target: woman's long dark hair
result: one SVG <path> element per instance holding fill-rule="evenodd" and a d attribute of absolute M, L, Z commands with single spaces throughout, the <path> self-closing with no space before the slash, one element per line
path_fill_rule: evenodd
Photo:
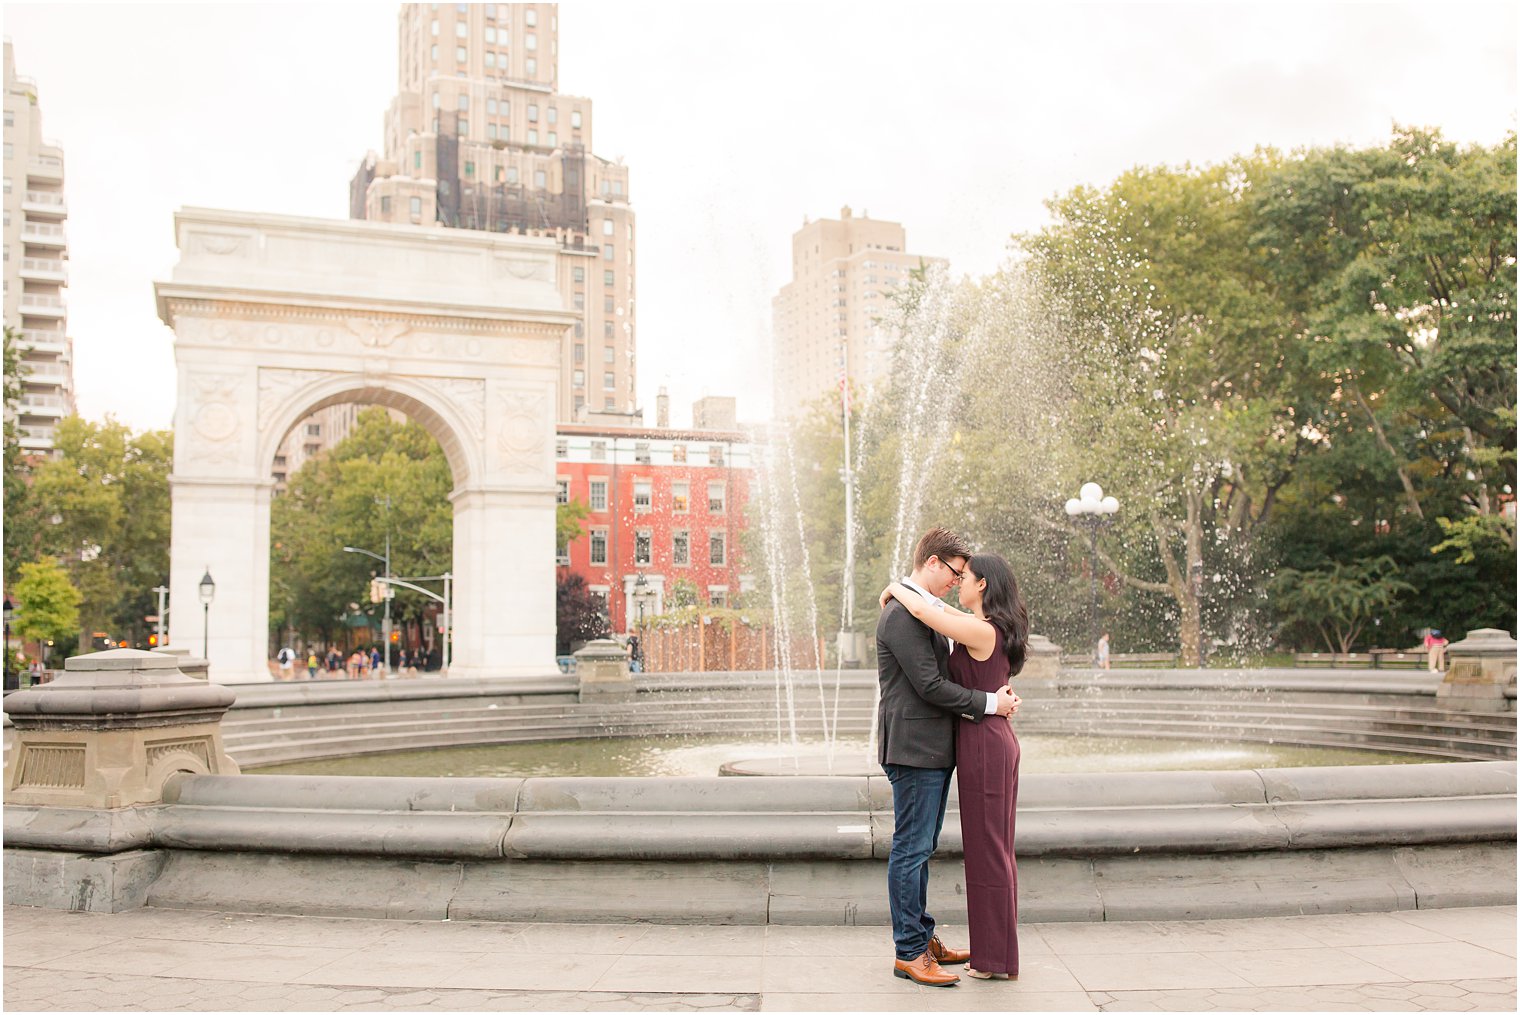
<path fill-rule="evenodd" d="M 1028 613 L 1010 565 L 998 554 L 976 554 L 970 558 L 969 568 L 979 578 L 985 580 L 986 586 L 982 593 L 982 607 L 987 619 L 1002 633 L 1004 650 L 1010 663 L 1010 675 L 1018 675 L 1025 662 L 1029 632 Z"/>

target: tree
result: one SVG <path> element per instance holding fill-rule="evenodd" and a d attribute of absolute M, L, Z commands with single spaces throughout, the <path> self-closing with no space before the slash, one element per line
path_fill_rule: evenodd
<path fill-rule="evenodd" d="M 359 412 L 353 432 L 323 455 L 310 460 L 289 478 L 286 493 L 271 506 L 271 628 L 291 628 L 319 636 L 328 643 L 351 603 L 369 610 L 365 587 L 383 568 L 369 556 L 342 552 L 345 544 L 381 553 L 390 537 L 392 573 L 400 577 L 442 574 L 452 567 L 452 506 L 448 497 L 453 484 L 449 465 L 436 440 L 418 422 L 395 422 L 383 408 L 369 407 Z M 419 620 L 430 599 L 399 587 L 392 605 L 395 620 Z"/>
<path fill-rule="evenodd" d="M 24 640 L 34 640 L 46 644 L 72 637 L 78 631 L 81 596 L 71 583 L 65 570 L 51 559 L 20 565 L 18 579 L 11 588 L 16 602 L 16 618 L 12 626 L 13 631 Z"/>
<path fill-rule="evenodd" d="M 136 432 L 110 418 L 95 424 L 76 416 L 63 419 L 55 428 L 56 457 L 32 463 L 29 486 L 15 516 L 7 514 L 7 529 L 16 524 L 20 533 L 7 548 L 7 566 L 51 556 L 63 561 L 82 597 L 79 616 L 85 631 L 101 629 L 139 641 L 144 633 L 144 616 L 157 610 L 152 588 L 164 582 L 168 574 L 170 511 L 169 473 L 172 465 L 172 435 L 167 431 Z"/>
<path fill-rule="evenodd" d="M 697 585 L 690 577 L 682 576 L 674 581 L 665 599 L 665 606 L 667 610 L 677 610 L 700 605 L 700 591 Z"/>
<path fill-rule="evenodd" d="M 1293 568 L 1284 568 L 1273 582 L 1274 589 L 1282 598 L 1283 608 L 1294 620 L 1317 629 L 1330 652 L 1349 653 L 1368 623 L 1392 610 L 1399 596 L 1414 591 L 1414 586 L 1397 578 L 1399 566 L 1387 555 L 1348 563 L 1334 562 L 1322 570 L 1304 571 Z"/>
<path fill-rule="evenodd" d="M 609 636 L 604 598 L 590 591 L 583 577 L 572 573 L 560 575 L 556 590 L 556 611 L 557 625 L 556 650 L 558 655 L 568 655 L 577 644 Z"/>
<path fill-rule="evenodd" d="M 583 522 L 590 516 L 589 506 L 584 502 L 579 500 L 572 500 L 565 503 L 556 505 L 556 549 L 562 551 L 567 555 L 569 544 L 584 534 Z"/>

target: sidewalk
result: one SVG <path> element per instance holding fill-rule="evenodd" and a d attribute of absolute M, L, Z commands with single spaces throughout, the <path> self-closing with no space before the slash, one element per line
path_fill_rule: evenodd
<path fill-rule="evenodd" d="M 1516 1005 L 1516 908 L 1506 907 L 1168 923 L 1046 924 L 1021 927 L 1022 975 L 1018 983 L 970 981 L 948 989 L 924 988 L 891 976 L 890 930 L 883 927 L 752 927 L 451 923 L 334 919 L 146 909 L 120 914 L 72 913 L 8 906 L 4 910 L 4 1006 L 7 1010 L 450 1011 L 531 1010 L 766 1011 L 828 1010 L 1195 1011 L 1221 1010 L 1515 1011 Z M 945 927 L 951 944 L 965 943 L 964 928 Z"/>

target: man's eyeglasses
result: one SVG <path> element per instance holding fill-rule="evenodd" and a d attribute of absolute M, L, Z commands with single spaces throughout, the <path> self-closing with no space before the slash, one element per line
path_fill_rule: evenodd
<path fill-rule="evenodd" d="M 956 581 L 962 580 L 964 571 L 956 568 L 940 557 L 939 562 L 952 572 Z"/>

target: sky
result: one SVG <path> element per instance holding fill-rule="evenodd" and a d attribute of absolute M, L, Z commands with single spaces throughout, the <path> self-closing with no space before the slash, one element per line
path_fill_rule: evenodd
<path fill-rule="evenodd" d="M 953 275 L 985 275 L 1007 258 L 1009 237 L 1046 224 L 1045 200 L 1081 184 L 1103 185 L 1134 165 L 1210 164 L 1257 148 L 1381 144 L 1397 124 L 1437 126 L 1452 140 L 1493 145 L 1516 127 L 1516 6 L 1510 3 L 1000 3 L 996 4 L 583 2 L 560 5 L 560 91 L 593 99 L 596 154 L 626 161 L 638 227 L 638 396 L 651 424 L 657 387 L 670 389 L 674 425 L 689 423 L 690 402 L 706 395 L 736 395 L 741 422 L 770 416 L 770 299 L 790 277 L 790 237 L 806 218 L 838 217 L 841 206 L 905 224 L 910 252 L 949 258 Z M 20 74 L 36 79 L 45 135 L 66 150 L 70 271 L 69 308 L 79 412 L 91 420 L 110 415 L 139 430 L 171 426 L 175 388 L 172 333 L 156 318 L 152 282 L 167 278 L 176 260 L 172 214 L 186 205 L 345 219 L 349 181 L 366 151 L 380 148 L 383 111 L 396 91 L 396 3 L 5 5 L 2 16 Z"/>

